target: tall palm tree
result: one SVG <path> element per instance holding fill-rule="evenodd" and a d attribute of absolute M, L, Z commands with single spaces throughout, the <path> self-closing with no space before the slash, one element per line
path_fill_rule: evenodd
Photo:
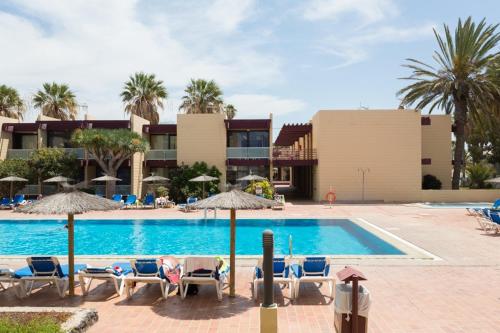
<path fill-rule="evenodd" d="M 182 105 L 178 108 L 188 114 L 201 113 L 219 113 L 223 111 L 223 104 L 222 91 L 219 87 L 213 80 L 207 81 L 203 79 L 196 79 L 198 80 L 191 79 L 190 83 L 185 90 L 186 95 L 182 97 Z"/>
<path fill-rule="evenodd" d="M 125 113 L 130 114 L 134 114 L 150 121 L 151 124 L 159 124 L 159 115 L 158 108 L 163 109 L 163 100 L 167 98 L 168 94 L 162 80 L 156 80 L 155 74 L 146 74 L 142 72 L 137 72 L 126 82 L 121 94 L 122 100 L 125 104 Z"/>
<path fill-rule="evenodd" d="M 484 18 L 477 26 L 470 17 L 464 22 L 460 21 L 453 35 L 448 26 L 444 24 L 444 38 L 434 30 L 434 34 L 439 46 L 439 51 L 434 52 L 433 58 L 437 63 L 437 69 L 416 59 L 407 59 L 408 63 L 404 66 L 412 70 L 412 75 L 404 78 L 415 82 L 399 91 L 397 95 L 402 96 L 402 105 L 416 104 L 417 110 L 429 106 L 429 114 L 437 107 L 441 108 L 448 114 L 453 114 L 454 120 L 456 142 L 455 146 L 452 183 L 452 189 L 458 189 L 460 184 L 460 171 L 464 155 L 465 143 L 465 130 L 470 113 L 474 117 L 482 112 L 491 112 L 487 107 L 494 99 L 500 88 L 490 74 L 488 70 L 500 55 L 496 49 L 500 36 L 496 31 L 497 25 L 486 25 Z"/>
<path fill-rule="evenodd" d="M 63 120 L 75 120 L 78 113 L 78 105 L 75 94 L 70 89 L 68 85 L 64 84 L 58 84 L 54 82 L 52 83 L 43 83 L 43 89 L 38 91 L 33 98 L 33 106 L 40 109 L 43 115 Z"/>
<path fill-rule="evenodd" d="M 0 116 L 18 119 L 23 119 L 24 114 L 26 110 L 25 105 L 19 94 L 17 90 L 8 86 L 4 85 L 0 85 Z"/>
<path fill-rule="evenodd" d="M 228 119 L 230 120 L 234 118 L 237 112 L 237 109 L 231 104 L 226 104 L 224 108 L 224 112 L 227 118 Z"/>

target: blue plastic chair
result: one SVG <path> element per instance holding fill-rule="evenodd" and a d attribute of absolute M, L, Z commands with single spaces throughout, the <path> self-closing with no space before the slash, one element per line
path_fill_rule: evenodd
<path fill-rule="evenodd" d="M 127 297 L 132 297 L 132 290 L 136 283 L 146 283 L 150 284 L 155 283 L 161 284 L 160 285 L 162 296 L 165 300 L 168 296 L 168 293 L 170 285 L 169 281 L 165 275 L 162 264 L 159 259 L 146 259 L 131 259 L 131 265 L 133 273 L 133 276 L 129 276 L 125 277 L 125 288 Z"/>
<path fill-rule="evenodd" d="M 496 210 L 500 210 L 500 199 L 498 199 L 493 203 L 492 208 Z"/>

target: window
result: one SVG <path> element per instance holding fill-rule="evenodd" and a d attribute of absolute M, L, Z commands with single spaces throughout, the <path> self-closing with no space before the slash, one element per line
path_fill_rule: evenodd
<path fill-rule="evenodd" d="M 228 133 L 228 147 L 247 147 L 248 145 L 248 136 L 246 131 L 232 131 Z"/>
<path fill-rule="evenodd" d="M 250 174 L 250 172 L 255 175 L 258 175 L 269 179 L 269 166 L 228 166 L 226 175 L 228 183 L 235 184 L 239 182 L 236 180 Z M 247 184 L 243 184 L 244 186 Z"/>
<path fill-rule="evenodd" d="M 229 147 L 233 147 L 237 148 L 242 147 L 269 147 L 269 131 L 229 131 L 228 135 L 228 139 L 227 146 Z"/>
<path fill-rule="evenodd" d="M 249 133 L 248 131 L 249 137 L 249 147 L 269 147 L 269 132 L 265 131 L 250 131 Z"/>
<path fill-rule="evenodd" d="M 168 168 L 166 167 L 151 167 L 150 170 L 151 175 L 166 177 L 168 177 Z"/>
<path fill-rule="evenodd" d="M 176 135 L 164 134 L 156 135 L 158 134 L 154 134 L 150 136 L 151 149 L 160 150 L 172 149 L 176 149 Z"/>
<path fill-rule="evenodd" d="M 53 148 L 71 148 L 71 142 L 70 144 L 71 137 L 71 133 L 61 132 L 48 132 L 47 135 L 47 146 Z"/>
<path fill-rule="evenodd" d="M 13 136 L 13 149 L 36 149 L 37 147 L 37 135 L 33 134 L 27 134 L 15 133 Z"/>

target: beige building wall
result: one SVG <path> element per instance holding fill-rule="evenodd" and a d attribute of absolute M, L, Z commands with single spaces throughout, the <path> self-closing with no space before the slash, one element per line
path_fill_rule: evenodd
<path fill-rule="evenodd" d="M 313 147 L 317 149 L 318 165 L 314 170 L 314 200 L 323 200 L 331 185 L 336 190 L 337 200 L 359 201 L 362 197 L 362 175 L 358 168 L 370 169 L 366 174 L 365 183 L 365 200 L 404 201 L 411 201 L 420 197 L 421 185 L 421 136 L 420 113 L 412 110 L 336 110 L 334 111 L 320 111 L 313 116 Z"/>
<path fill-rule="evenodd" d="M 452 136 L 451 129 L 452 124 L 450 115 L 434 115 L 429 116 L 431 123 L 430 125 L 422 125 L 422 159 L 431 158 L 431 165 L 422 165 L 422 175 L 430 174 L 435 176 L 442 182 L 442 189 L 451 189 L 452 158 L 451 137 Z"/>
<path fill-rule="evenodd" d="M 221 171 L 222 175 L 220 181 L 220 189 L 224 190 L 226 179 L 226 129 L 223 114 L 177 114 L 177 165 L 185 164 L 190 166 L 196 162 L 202 161 L 206 162 L 209 166 L 215 166 Z"/>
<path fill-rule="evenodd" d="M 136 153 L 132 155 L 131 162 L 131 192 L 139 198 L 143 197 L 142 196 L 142 189 L 143 185 L 142 182 L 144 170 L 144 165 L 145 153 Z M 143 125 L 148 125 L 151 123 L 149 121 L 138 116 L 132 114 L 130 119 L 131 123 L 131 131 L 135 132 L 139 134 L 147 139 L 147 137 L 143 133 Z"/>
<path fill-rule="evenodd" d="M 12 147 L 12 133 L 8 132 L 4 132 L 2 129 L 4 123 L 17 123 L 21 121 L 19 119 L 11 118 L 0 116 L 0 132 L 1 130 L 0 137 L 0 160 L 2 160 L 6 159 L 8 150 Z"/>

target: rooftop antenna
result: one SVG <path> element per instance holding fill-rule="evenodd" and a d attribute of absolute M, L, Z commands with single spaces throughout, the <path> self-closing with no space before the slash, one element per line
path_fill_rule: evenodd
<path fill-rule="evenodd" d="M 88 115 L 88 105 L 85 103 L 83 103 L 79 105 L 81 113 L 85 114 L 84 115 L 84 119 L 86 119 Z"/>

